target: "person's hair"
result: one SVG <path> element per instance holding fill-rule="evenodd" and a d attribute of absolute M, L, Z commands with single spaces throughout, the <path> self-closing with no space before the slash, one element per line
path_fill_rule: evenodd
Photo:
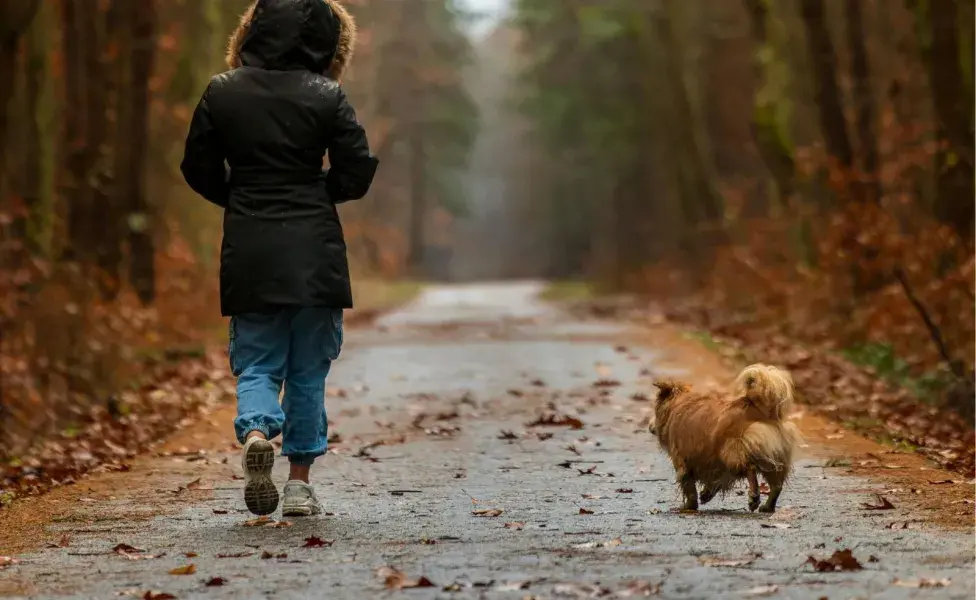
<path fill-rule="evenodd" d="M 325 74 L 334 79 L 341 80 L 348 70 L 354 54 L 357 32 L 357 26 L 354 18 L 338 0 L 321 0 L 329 6 L 339 23 L 339 39 L 336 52 Z M 225 60 L 228 67 L 234 69 L 242 66 L 240 55 L 241 48 L 252 21 L 258 1 L 255 0 L 241 16 L 239 24 L 229 38 Z"/>

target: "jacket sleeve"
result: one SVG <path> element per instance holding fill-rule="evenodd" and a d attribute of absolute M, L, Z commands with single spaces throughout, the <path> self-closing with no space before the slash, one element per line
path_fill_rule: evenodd
<path fill-rule="evenodd" d="M 184 156 L 180 167 L 185 180 L 192 189 L 209 201 L 225 209 L 228 204 L 230 188 L 224 163 L 225 157 L 212 119 L 209 103 L 212 83 L 204 93 L 194 112 L 185 145 Z"/>
<path fill-rule="evenodd" d="M 332 202 L 339 203 L 362 198 L 367 193 L 372 182 L 379 162 L 375 156 L 371 155 L 365 131 L 358 121 L 354 110 L 347 100 L 341 88 L 338 93 L 338 103 L 334 126 L 328 150 L 330 167 L 326 176 L 326 187 Z"/>

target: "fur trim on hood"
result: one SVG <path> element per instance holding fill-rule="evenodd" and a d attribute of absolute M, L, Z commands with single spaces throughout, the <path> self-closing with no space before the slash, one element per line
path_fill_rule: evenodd
<path fill-rule="evenodd" d="M 320 0 L 328 5 L 340 26 L 336 53 L 327 70 L 324 74 L 340 82 L 350 66 L 354 53 L 357 33 L 357 27 L 354 19 L 345 7 L 337 0 Z M 242 66 L 241 56 L 241 50 L 252 22 L 257 5 L 260 0 L 255 0 L 242 15 L 239 24 L 229 39 L 225 60 L 228 67 L 234 69 Z"/>

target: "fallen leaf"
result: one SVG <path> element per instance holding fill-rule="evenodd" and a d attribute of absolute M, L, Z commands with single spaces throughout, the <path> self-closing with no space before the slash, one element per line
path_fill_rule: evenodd
<path fill-rule="evenodd" d="M 169 574 L 174 575 L 191 575 L 196 573 L 196 569 L 195 564 L 192 563 L 179 567 L 174 568 L 169 571 Z"/>
<path fill-rule="evenodd" d="M 553 587 L 553 595 L 560 597 L 587 598 L 595 598 L 607 596 L 613 591 L 598 585 L 567 583 L 558 584 Z"/>
<path fill-rule="evenodd" d="M 416 579 L 410 579 L 401 571 L 394 567 L 386 566 L 377 569 L 377 575 L 384 580 L 384 585 L 387 589 L 396 590 L 415 588 L 421 588 L 436 587 L 434 583 L 424 576 Z"/>
<path fill-rule="evenodd" d="M 612 379 L 603 378 L 596 381 L 592 384 L 593 387 L 598 388 L 617 387 L 622 385 L 620 381 Z"/>
<path fill-rule="evenodd" d="M 198 557 L 198 554 L 194 552 L 186 552 L 185 554 L 184 552 L 184 557 L 189 558 L 193 558 Z"/>
<path fill-rule="evenodd" d="M 554 437 L 554 434 L 549 432 L 538 432 L 537 431 L 536 436 L 539 441 L 545 441 L 550 439 Z"/>
<path fill-rule="evenodd" d="M 859 561 L 853 555 L 850 549 L 836 550 L 828 559 L 818 559 L 810 555 L 804 564 L 811 564 L 817 572 L 847 571 L 855 571 L 863 568 Z"/>
<path fill-rule="evenodd" d="M 582 494 L 582 498 L 592 500 L 596 500 L 601 499 L 604 497 L 598 495 L 586 494 Z"/>
<path fill-rule="evenodd" d="M 324 540 L 316 536 L 312 536 L 305 539 L 305 544 L 301 547 L 308 548 L 329 547 L 334 544 L 334 540 Z"/>
<path fill-rule="evenodd" d="M 750 589 L 746 591 L 746 595 L 753 596 L 764 596 L 771 595 L 775 593 L 779 590 L 779 586 L 774 584 L 770 584 L 772 585 L 758 586 Z"/>
<path fill-rule="evenodd" d="M 931 579 L 923 578 L 916 580 L 911 580 L 903 581 L 896 578 L 893 583 L 897 586 L 912 588 L 941 588 L 948 587 L 951 583 L 951 579 Z"/>
<path fill-rule="evenodd" d="M 272 528 L 285 528 L 290 527 L 294 524 L 293 523 L 289 521 L 278 521 L 269 526 Z"/>
<path fill-rule="evenodd" d="M 472 511 L 471 515 L 482 517 L 496 517 L 501 515 L 504 511 L 501 509 L 481 509 Z"/>
<path fill-rule="evenodd" d="M 579 510 L 579 515 L 590 515 L 594 514 L 594 511 L 590 510 L 580 507 Z"/>
<path fill-rule="evenodd" d="M 617 493 L 628 494 L 633 493 L 634 490 L 630 488 L 619 488 L 614 491 Z"/>
<path fill-rule="evenodd" d="M 534 420 L 526 424 L 526 427 L 569 427 L 575 430 L 584 429 L 584 423 L 579 419 L 575 417 L 567 415 L 559 415 L 553 412 L 545 412 Z"/>
<path fill-rule="evenodd" d="M 242 525 L 249 527 L 258 527 L 267 525 L 273 522 L 268 516 L 261 516 L 256 518 L 245 521 Z"/>
<path fill-rule="evenodd" d="M 638 392 L 631 395 L 630 398 L 631 400 L 639 402 L 649 402 L 651 401 L 650 397 L 643 393 Z"/>
<path fill-rule="evenodd" d="M 225 578 L 217 576 L 212 578 L 204 584 L 208 587 L 212 587 L 221 586 L 225 585 L 227 581 Z"/>
<path fill-rule="evenodd" d="M 518 440 L 518 435 L 513 432 L 509 430 L 501 430 L 497 438 L 501 440 Z"/>
<path fill-rule="evenodd" d="M 621 538 L 616 538 L 609 541 L 597 541 L 574 545 L 573 548 L 581 549 L 600 548 L 612 548 L 622 544 L 623 543 Z"/>
<path fill-rule="evenodd" d="M 228 514 L 228 510 L 218 509 L 213 509 L 213 514 L 220 515 Z"/>
<path fill-rule="evenodd" d="M 874 505 L 866 503 L 862 503 L 862 508 L 869 510 L 891 510 L 895 508 L 893 504 L 883 496 L 877 494 L 877 497 L 879 504 Z"/>
<path fill-rule="evenodd" d="M 269 551 L 263 551 L 260 558 L 264 560 L 275 558 L 280 559 L 284 559 L 288 558 L 288 553 L 281 553 L 275 554 Z"/>
<path fill-rule="evenodd" d="M 52 542 L 48 544 L 47 548 L 64 548 L 69 547 L 71 539 L 70 534 L 63 534 L 57 542 Z"/>
<path fill-rule="evenodd" d="M 698 559 L 703 566 L 724 567 L 736 567 L 748 565 L 754 563 L 754 558 L 740 559 L 731 559 L 709 556 L 699 556 Z"/>
<path fill-rule="evenodd" d="M 112 552 L 119 554 L 127 554 L 142 553 L 146 551 L 127 544 L 121 543 L 112 548 Z"/>
<path fill-rule="evenodd" d="M 761 528 L 785 529 L 793 528 L 790 524 L 784 523 L 760 523 Z"/>
<path fill-rule="evenodd" d="M 615 597 L 642 597 L 655 596 L 660 594 L 661 587 L 662 583 L 653 583 L 645 581 L 632 581 L 627 583 L 624 588 L 616 592 Z"/>
<path fill-rule="evenodd" d="M 525 527 L 526 523 L 524 522 L 509 522 L 504 524 L 504 528 L 507 529 L 521 530 Z"/>
<path fill-rule="evenodd" d="M 230 553 L 216 554 L 216 558 L 243 558 L 252 556 L 255 553 L 251 552 L 243 552 L 239 553 Z"/>
<path fill-rule="evenodd" d="M 146 591 L 144 595 L 142 596 L 142 600 L 176 600 L 177 597 L 171 594 L 164 592 L 160 592 Z"/>

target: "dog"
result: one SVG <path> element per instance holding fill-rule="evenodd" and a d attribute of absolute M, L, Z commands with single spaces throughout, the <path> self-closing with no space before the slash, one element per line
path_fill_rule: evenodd
<path fill-rule="evenodd" d="M 684 499 L 683 510 L 694 511 L 717 495 L 726 493 L 742 479 L 748 480 L 748 507 L 751 512 L 773 513 L 784 484 L 791 473 L 794 452 L 799 440 L 798 429 L 786 419 L 792 407 L 794 395 L 793 381 L 788 371 L 762 364 L 754 364 L 743 369 L 734 382 L 731 394 L 693 394 L 689 385 L 671 380 L 655 382 L 659 392 L 650 429 L 670 459 L 676 472 L 677 482 Z M 766 501 L 761 507 L 758 476 L 762 475 L 771 490 Z M 697 484 L 702 486 L 700 497 Z"/>

